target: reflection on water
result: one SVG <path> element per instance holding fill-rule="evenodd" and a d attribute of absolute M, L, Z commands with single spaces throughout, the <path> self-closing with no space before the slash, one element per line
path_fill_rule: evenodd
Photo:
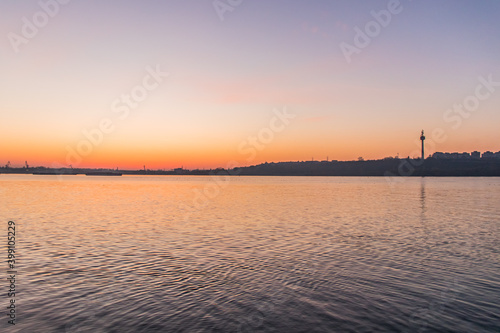
<path fill-rule="evenodd" d="M 394 331 L 419 332 L 496 332 L 500 330 L 499 210 L 500 180 L 496 178 L 409 178 L 391 185 L 384 178 L 298 177 L 234 177 L 219 187 L 210 177 L 98 177 L 65 176 L 61 182 L 57 177 L 0 175 L 0 215 L 5 223 L 10 219 L 18 223 L 19 268 L 18 323 L 14 332 L 357 332 Z M 209 195 L 199 195 L 210 187 Z"/>
<path fill-rule="evenodd" d="M 423 231 L 423 235 L 421 243 L 421 246 L 427 248 L 425 249 L 429 249 L 428 239 L 427 238 L 431 231 L 427 229 L 426 204 L 426 188 L 425 190 L 426 182 L 426 178 L 420 178 L 421 187 L 420 188 L 421 213 L 420 225 L 421 225 Z"/>
<path fill-rule="evenodd" d="M 420 195 L 421 203 L 422 213 L 422 217 L 424 217 L 426 208 L 425 205 L 425 198 L 426 200 L 425 193 L 425 183 L 426 179 L 424 178 L 420 178 L 421 184 L 421 190 Z"/>

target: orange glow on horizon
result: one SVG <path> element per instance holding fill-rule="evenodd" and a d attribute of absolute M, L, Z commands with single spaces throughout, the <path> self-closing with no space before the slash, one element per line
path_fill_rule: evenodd
<path fill-rule="evenodd" d="M 74 163 L 67 163 L 68 154 L 64 146 L 56 145 L 47 143 L 38 145 L 28 145 L 21 143 L 2 148 L 3 153 L 0 165 L 5 165 L 9 160 L 14 168 L 23 166 L 26 160 L 30 166 L 62 167 L 71 164 L 75 168 L 99 168 L 142 169 L 144 165 L 149 169 L 154 170 L 163 169 L 168 170 L 182 167 L 186 169 L 211 169 L 254 165 L 267 162 L 273 162 L 323 160 L 356 160 L 362 156 L 365 160 L 374 159 L 381 159 L 389 156 L 394 157 L 399 153 L 400 158 L 419 156 L 418 140 L 413 137 L 414 141 L 392 143 L 390 139 L 382 140 L 374 140 L 368 144 L 361 142 L 335 142 L 322 145 L 315 144 L 313 139 L 292 144 L 285 140 L 278 140 L 268 145 L 263 145 L 260 150 L 247 143 L 243 145 L 244 150 L 239 149 L 239 145 L 212 148 L 206 147 L 197 149 L 191 146 L 173 149 L 163 149 L 156 147 L 142 149 L 138 146 L 128 149 L 121 147 L 95 147 L 88 156 L 80 156 L 80 160 L 73 158 L 69 159 Z M 486 142 L 479 141 L 471 142 L 464 140 L 458 146 L 452 142 L 436 144 L 426 140 L 426 155 L 439 151 L 457 152 L 488 151 L 498 151 Z"/>

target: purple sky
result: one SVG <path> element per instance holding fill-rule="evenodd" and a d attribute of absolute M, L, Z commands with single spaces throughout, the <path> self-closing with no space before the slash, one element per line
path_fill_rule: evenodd
<path fill-rule="evenodd" d="M 27 159 L 36 164 L 67 163 L 69 151 L 79 151 L 80 165 L 133 167 L 145 164 L 160 168 L 223 166 L 230 160 L 251 164 L 267 161 L 325 159 L 377 158 L 414 155 L 420 130 L 425 128 L 430 145 L 428 151 L 500 150 L 500 84 L 484 84 L 484 80 L 500 83 L 500 2 L 495 0 L 471 1 L 249 1 L 197 1 L 120 1 L 74 0 L 62 5 L 55 0 L 36 1 L 1 1 L 0 6 L 0 31 L 3 36 L 0 43 L 0 121 L 0 165 L 9 161 L 19 164 Z M 121 99 L 143 84 L 148 68 L 169 73 L 133 108 Z M 273 132 L 273 136 L 253 146 L 247 138 L 262 134 L 275 116 L 274 110 L 284 110 L 296 116 L 282 130 Z M 112 130 L 97 136 L 87 152 L 81 143 L 104 119 L 112 120 Z M 364 45 L 358 31 L 372 35 Z M 378 23 L 372 12 L 380 14 L 387 22 Z M 251 158 L 243 152 L 253 148 L 257 154 Z M 127 108 L 127 116 L 116 110 L 117 105 Z M 355 52 L 345 55 L 346 45 Z M 26 24 L 35 26 L 36 32 L 27 28 Z M 228 9 L 218 13 L 216 7 Z"/>

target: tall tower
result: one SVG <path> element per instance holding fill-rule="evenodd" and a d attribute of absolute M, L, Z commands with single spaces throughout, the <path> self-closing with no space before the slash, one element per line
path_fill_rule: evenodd
<path fill-rule="evenodd" d="M 422 130 L 421 134 L 420 139 L 422 143 L 421 144 L 421 156 L 422 162 L 425 158 L 424 151 L 424 142 L 425 138 L 424 134 L 424 130 Z"/>

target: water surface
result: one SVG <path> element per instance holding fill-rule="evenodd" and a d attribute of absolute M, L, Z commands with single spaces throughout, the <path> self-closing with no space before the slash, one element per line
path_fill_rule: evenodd
<path fill-rule="evenodd" d="M 418 332 L 500 332 L 500 263 L 499 258 L 500 178 L 402 178 L 395 183 L 383 178 L 357 177 L 233 177 L 228 179 L 199 176 L 134 176 L 112 177 L 0 175 L 0 215 L 6 230 L 8 219 L 17 222 L 18 269 L 17 318 L 16 332 Z M 6 326 L 6 315 L 2 315 L 2 331 Z"/>

